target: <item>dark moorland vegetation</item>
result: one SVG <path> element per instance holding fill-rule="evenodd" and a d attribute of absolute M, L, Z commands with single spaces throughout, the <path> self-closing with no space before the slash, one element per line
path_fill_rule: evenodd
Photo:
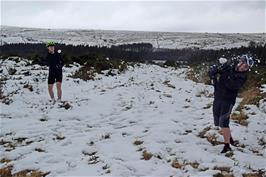
<path fill-rule="evenodd" d="M 114 60 L 135 61 L 139 62 L 155 60 L 182 61 L 184 61 L 189 64 L 199 64 L 205 62 L 211 62 L 216 61 L 220 57 L 224 57 L 229 58 L 243 54 L 251 54 L 254 58 L 259 59 L 257 63 L 259 65 L 266 66 L 266 44 L 258 44 L 251 41 L 248 47 L 244 47 L 236 48 L 215 50 L 211 49 L 188 48 L 182 49 L 161 49 L 153 48 L 152 44 L 146 43 L 139 43 L 119 45 L 117 46 L 105 47 L 77 45 L 77 46 L 61 44 L 56 44 L 56 49 L 62 50 L 62 54 L 66 64 L 76 62 L 80 64 L 84 64 L 92 60 L 109 58 L 110 60 Z M 40 43 L 34 44 L 26 44 L 20 43 L 18 44 L 7 44 L 0 46 L 1 56 L 3 58 L 10 56 L 18 56 L 32 60 L 33 60 L 33 63 L 38 63 L 46 57 L 47 51 L 45 44 Z"/>

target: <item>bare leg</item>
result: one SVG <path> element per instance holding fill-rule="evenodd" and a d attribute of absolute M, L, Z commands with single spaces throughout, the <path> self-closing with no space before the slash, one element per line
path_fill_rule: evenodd
<path fill-rule="evenodd" d="M 62 96 L 62 91 L 61 87 L 62 83 L 60 82 L 56 82 L 57 92 L 58 100 L 61 100 Z"/>
<path fill-rule="evenodd" d="M 53 100 L 54 98 L 53 85 L 54 84 L 48 84 L 48 91 L 51 99 Z"/>
<path fill-rule="evenodd" d="M 228 144 L 230 143 L 230 139 L 231 135 L 230 128 L 222 128 L 222 129 L 224 140 L 225 143 Z"/>

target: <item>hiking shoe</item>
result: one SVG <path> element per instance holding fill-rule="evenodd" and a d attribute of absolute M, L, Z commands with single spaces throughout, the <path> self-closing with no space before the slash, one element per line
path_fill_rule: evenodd
<path fill-rule="evenodd" d="M 55 102 L 57 101 L 53 98 L 50 100 L 48 101 L 51 102 L 53 104 L 57 103 Z"/>
<path fill-rule="evenodd" d="M 230 143 L 232 146 L 236 146 L 240 143 L 236 140 L 235 142 L 231 136 L 230 138 Z"/>
<path fill-rule="evenodd" d="M 230 145 L 229 144 L 225 144 L 223 150 L 222 149 L 221 153 L 225 153 L 229 151 L 231 151 Z"/>

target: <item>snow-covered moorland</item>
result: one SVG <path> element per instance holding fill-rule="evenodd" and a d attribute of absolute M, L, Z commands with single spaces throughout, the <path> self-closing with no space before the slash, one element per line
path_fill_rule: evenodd
<path fill-rule="evenodd" d="M 196 33 L 174 32 L 152 32 L 130 31 L 119 31 L 97 30 L 84 30 L 62 29 L 51 29 L 29 28 L 1 26 L 1 45 L 12 43 L 45 43 L 50 40 L 52 40 L 58 43 L 77 45 L 106 46 L 136 43 L 151 43 L 156 48 L 163 48 L 178 49 L 196 47 L 203 49 L 217 49 L 239 47 L 244 46 L 248 46 L 251 41 L 264 44 L 266 40 L 266 35 L 263 33 L 249 33 L 245 34 L 231 33 Z"/>
<path fill-rule="evenodd" d="M 64 68 L 63 91 L 63 100 L 67 102 L 53 104 L 49 102 L 47 90 L 47 68 L 36 65 L 29 65 L 29 60 L 21 60 L 17 62 L 10 60 L 1 60 L 1 78 L 2 82 L 1 109 L 1 128 L 0 139 L 1 161 L 0 169 L 12 165 L 12 174 L 27 169 L 34 169 L 44 172 L 49 172 L 48 176 L 97 176 L 101 175 L 114 176 L 212 176 L 219 173 L 237 176 L 256 171 L 265 172 L 266 156 L 265 146 L 266 142 L 266 132 L 265 113 L 260 111 L 258 107 L 251 105 L 244 111 L 248 116 L 248 126 L 242 126 L 232 121 L 231 126 L 233 136 L 241 144 L 237 147 L 232 147 L 233 151 L 225 155 L 220 153 L 222 146 L 222 137 L 213 125 L 212 112 L 212 97 L 213 87 L 202 84 L 196 83 L 186 79 L 186 68 L 175 69 L 143 64 L 128 67 L 126 72 L 112 77 L 103 75 L 97 75 L 94 81 L 84 81 L 69 77 L 81 66 L 75 65 L 69 68 Z"/>

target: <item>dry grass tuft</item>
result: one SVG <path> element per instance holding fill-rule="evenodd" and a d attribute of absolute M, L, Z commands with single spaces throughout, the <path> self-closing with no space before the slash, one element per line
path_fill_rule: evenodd
<path fill-rule="evenodd" d="M 149 152 L 148 152 L 145 150 L 144 149 L 142 156 L 143 154 L 143 158 L 142 159 L 146 160 L 150 160 L 152 158 L 153 154 Z"/>
<path fill-rule="evenodd" d="M 265 177 L 265 171 L 263 171 L 259 170 L 259 171 L 251 173 L 247 173 L 241 175 L 244 177 Z"/>
<path fill-rule="evenodd" d="M 197 66 L 192 66 L 186 73 L 186 79 L 188 79 L 198 83 L 204 83 L 208 85 L 210 84 L 210 80 L 206 71 L 207 69 L 206 67 L 199 65 Z"/>
<path fill-rule="evenodd" d="M 170 82 L 171 81 L 167 80 L 163 82 L 163 84 L 171 88 L 175 89 L 176 87 L 174 85 L 170 84 Z"/>
<path fill-rule="evenodd" d="M 0 173 L 1 177 L 12 177 L 12 168 L 14 167 L 10 166 L 7 166 L 9 167 L 5 167 L 0 169 Z"/>
<path fill-rule="evenodd" d="M 232 119 L 230 120 L 234 120 L 235 122 L 241 124 L 239 125 L 247 126 L 248 125 L 247 118 L 248 120 L 248 116 L 241 110 L 239 114 L 238 114 L 234 112 L 231 116 L 230 118 Z"/>
<path fill-rule="evenodd" d="M 201 138 L 205 138 L 205 134 L 210 130 L 211 130 L 211 127 L 209 126 L 207 127 L 206 127 L 200 132 L 199 132 L 198 136 Z"/>
<path fill-rule="evenodd" d="M 172 161 L 171 166 L 174 168 L 181 169 L 184 165 L 185 164 L 179 163 L 177 159 L 176 159 Z"/>
<path fill-rule="evenodd" d="M 90 157 L 88 161 L 88 164 L 92 165 L 93 164 L 97 164 L 99 161 L 99 156 L 94 155 Z"/>
<path fill-rule="evenodd" d="M 199 131 L 198 137 L 202 138 L 206 138 L 208 142 L 210 142 L 213 146 L 222 144 L 224 143 L 217 140 L 218 137 L 214 134 L 207 134 L 207 132 L 212 128 L 209 126 L 207 127 L 205 127 L 200 133 Z"/>
<path fill-rule="evenodd" d="M 217 173 L 218 174 L 214 174 L 213 177 L 233 177 L 235 176 L 231 174 L 227 174 Z"/>
<path fill-rule="evenodd" d="M 0 163 L 7 163 L 11 162 L 11 160 L 6 158 L 2 158 L 0 161 Z"/>
<path fill-rule="evenodd" d="M 23 170 L 13 174 L 12 173 L 13 166 L 7 166 L 9 167 L 1 168 L 0 171 L 0 176 L 3 177 L 44 177 L 51 173 L 50 172 L 46 172 L 46 173 L 36 170 L 28 169 Z"/>
<path fill-rule="evenodd" d="M 207 141 L 211 143 L 214 147 L 216 145 L 225 144 L 222 142 L 217 140 L 218 137 L 214 134 L 210 135 L 206 135 Z"/>
<path fill-rule="evenodd" d="M 221 167 L 216 166 L 212 169 L 214 170 L 218 170 L 222 172 L 225 172 L 230 173 L 231 171 L 231 167 L 225 167 L 227 166 Z"/>
<path fill-rule="evenodd" d="M 225 167 L 227 166 L 221 167 L 216 166 L 212 169 L 214 170 L 218 170 L 222 172 L 220 173 L 218 173 L 212 176 L 216 177 L 234 177 L 234 175 L 230 174 L 231 170 L 231 167 Z"/>
<path fill-rule="evenodd" d="M 208 103 L 207 105 L 202 108 L 204 109 L 208 109 L 212 107 L 213 103 Z"/>
<path fill-rule="evenodd" d="M 186 163 L 186 165 L 189 165 L 195 169 L 199 169 L 198 168 L 200 164 L 197 162 L 188 162 L 190 163 Z"/>
<path fill-rule="evenodd" d="M 135 140 L 137 141 L 134 141 L 134 145 L 139 145 L 143 144 L 143 141 L 139 140 Z"/>
<path fill-rule="evenodd" d="M 252 87 L 242 91 L 240 95 L 243 98 L 240 104 L 241 108 L 242 107 L 245 105 L 254 104 L 254 105 L 258 105 L 260 100 L 266 97 L 266 94 L 265 93 L 261 93 L 260 89 L 256 87 Z"/>

